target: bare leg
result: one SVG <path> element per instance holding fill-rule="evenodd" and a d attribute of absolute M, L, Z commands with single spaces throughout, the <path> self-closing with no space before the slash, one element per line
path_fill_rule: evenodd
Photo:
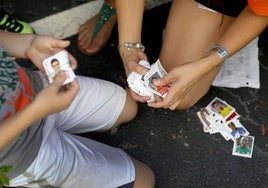
<path fill-rule="evenodd" d="M 213 45 L 215 45 L 225 30 L 229 27 L 233 20 L 233 18 L 217 13 L 198 8 L 198 3 L 193 0 L 177 0 L 172 2 L 172 6 L 170 12 L 166 28 L 163 44 L 160 55 L 161 62 L 166 70 L 169 71 L 173 68 L 182 64 L 196 60 L 204 56 L 207 49 Z M 218 72 L 216 69 L 194 85 L 193 89 L 188 93 L 186 97 L 182 99 L 178 109 L 186 109 L 194 105 L 200 98 L 206 94 L 209 89 L 211 84 Z"/>
<path fill-rule="evenodd" d="M 131 157 L 130 157 L 132 160 L 134 164 L 135 168 L 135 181 L 134 188 L 154 188 L 155 182 L 155 177 L 153 172 L 150 167 L 149 167 L 143 163 Z"/>
<path fill-rule="evenodd" d="M 88 55 L 92 55 L 98 52 L 104 47 L 108 40 L 110 36 L 115 24 L 117 20 L 116 15 L 112 15 L 107 21 L 101 28 L 101 29 L 93 40 L 92 39 L 93 32 L 100 15 L 100 13 L 87 21 L 83 24 L 80 27 L 78 31 L 78 45 L 80 50 L 84 53 Z M 115 8 L 115 1 L 113 0 L 105 0 L 104 2 L 109 6 Z"/>

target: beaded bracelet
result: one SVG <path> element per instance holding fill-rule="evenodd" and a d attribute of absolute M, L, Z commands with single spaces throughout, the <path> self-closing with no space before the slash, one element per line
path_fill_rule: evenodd
<path fill-rule="evenodd" d="M 141 43 L 136 43 L 128 42 L 124 42 L 126 43 L 122 43 L 122 44 L 118 46 L 118 50 L 119 49 L 122 47 L 127 48 L 125 49 L 129 50 L 133 48 L 140 50 L 144 52 L 145 48 Z"/>
<path fill-rule="evenodd" d="M 226 48 L 220 45 L 217 45 L 213 46 L 207 50 L 206 54 L 208 54 L 213 51 L 214 52 L 216 52 L 218 56 L 222 59 L 223 59 L 223 60 L 220 66 L 221 66 L 221 67 L 226 65 L 227 64 L 226 62 L 228 61 L 226 61 L 229 56 L 229 54 Z"/>

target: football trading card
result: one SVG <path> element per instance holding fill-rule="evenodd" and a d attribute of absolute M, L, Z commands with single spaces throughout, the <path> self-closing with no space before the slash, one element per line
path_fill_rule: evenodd
<path fill-rule="evenodd" d="M 70 65 L 67 53 L 66 51 L 61 51 L 56 54 L 48 58 L 43 61 L 43 65 L 49 80 L 50 85 L 52 83 L 53 83 L 55 75 L 59 72 L 62 71 L 65 73 L 66 79 L 63 85 L 67 84 L 73 81 L 75 78 L 76 77 Z"/>
<path fill-rule="evenodd" d="M 252 157 L 254 142 L 254 137 L 252 136 L 245 136 L 241 135 L 237 137 L 236 137 L 234 142 L 232 154 L 238 156 L 251 158 Z"/>

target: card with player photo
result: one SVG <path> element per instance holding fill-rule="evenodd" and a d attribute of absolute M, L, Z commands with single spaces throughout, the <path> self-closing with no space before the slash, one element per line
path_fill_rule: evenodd
<path fill-rule="evenodd" d="M 235 138 L 238 136 L 243 135 L 241 136 L 245 136 L 249 135 L 249 133 L 247 129 L 242 125 L 238 119 L 231 121 L 227 123 L 228 129 L 228 131 L 230 135 L 232 140 L 235 141 Z"/>
<path fill-rule="evenodd" d="M 154 84 L 154 80 L 158 78 L 164 77 L 167 73 L 162 66 L 159 59 L 153 64 L 152 63 L 150 70 L 144 75 L 143 79 L 146 86 L 155 94 L 163 98 L 166 97 L 168 91 L 170 87 L 169 85 L 157 86 Z"/>
<path fill-rule="evenodd" d="M 142 96 L 147 96 L 151 98 L 146 102 L 151 102 L 155 100 L 154 94 L 155 95 L 157 95 L 163 98 L 166 96 L 169 89 L 169 85 L 162 86 L 158 86 L 154 85 L 154 79 L 162 77 L 166 75 L 167 74 L 163 67 L 162 66 L 159 60 L 154 63 L 154 64 L 150 66 L 150 65 L 147 61 L 141 60 L 139 64 L 145 67 L 149 70 L 145 75 L 140 75 L 137 73 L 133 72 L 128 76 L 127 81 L 130 88 L 138 94 Z"/>
<path fill-rule="evenodd" d="M 200 120 L 203 125 L 203 128 L 204 132 L 207 132 L 211 134 L 218 133 L 219 131 L 213 127 L 212 123 L 215 118 L 215 113 L 210 111 L 205 108 L 201 108 L 200 111 L 197 112 L 197 116 L 198 116 Z"/>
<path fill-rule="evenodd" d="M 233 112 L 235 112 L 235 108 L 230 105 L 226 102 L 217 97 L 215 98 L 210 102 L 206 108 L 218 114 L 223 118 L 226 120 L 227 119 L 232 115 L 233 115 Z"/>
<path fill-rule="evenodd" d="M 233 146 L 232 155 L 240 156 L 243 157 L 252 158 L 254 142 L 254 137 L 252 136 L 247 136 L 239 135 L 239 136 L 235 138 L 234 144 Z"/>
<path fill-rule="evenodd" d="M 54 55 L 50 57 L 45 59 L 43 62 L 43 66 L 45 70 L 48 77 L 49 83 L 51 84 L 54 80 L 55 75 L 59 72 L 62 71 L 65 73 L 66 79 L 63 85 L 67 84 L 73 81 L 75 78 L 76 77 L 70 65 L 67 52 L 63 50 Z"/>

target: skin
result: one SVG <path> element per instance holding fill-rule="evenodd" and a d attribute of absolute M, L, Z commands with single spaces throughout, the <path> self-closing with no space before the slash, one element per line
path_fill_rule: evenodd
<path fill-rule="evenodd" d="M 108 40 L 111 34 L 113 28 L 116 23 L 116 15 L 112 15 L 102 27 L 100 31 L 98 33 L 93 41 L 91 41 L 91 38 L 93 34 L 94 29 L 99 18 L 100 14 L 97 14 L 92 18 L 88 20 L 78 28 L 78 46 L 81 52 L 82 52 L 88 55 L 92 55 L 96 53 L 104 47 Z M 115 4 L 114 0 L 105 0 L 106 4 L 112 7 L 115 7 Z"/>
<path fill-rule="evenodd" d="M 64 86 L 64 88 L 61 86 L 64 82 L 66 78 L 64 72 L 59 72 L 55 77 L 54 82 L 42 90 L 29 105 L 7 119 L 0 121 L 0 152 L 4 149 L 6 145 L 17 137 L 35 122 L 51 114 L 57 113 L 68 108 L 72 102 L 79 90 L 79 85 L 76 79 L 72 82 Z M 0 43 L 7 51 L 10 56 L 21 58 L 29 58 L 40 70 L 44 71 L 42 64 L 43 60 L 48 57 L 51 56 L 64 49 L 70 44 L 70 42 L 61 40 L 47 36 L 40 36 L 29 34 L 30 35 L 5 32 L 0 29 Z M 153 188 L 155 183 L 155 177 L 153 172 L 150 167 L 139 161 L 131 157 L 130 157 L 133 162 L 135 169 L 135 187 L 140 188 Z M 137 115 L 137 103 L 133 100 L 128 91 L 127 92 L 127 98 L 121 114 L 115 123 L 114 127 L 131 120 Z M 74 57 L 68 54 L 71 66 L 73 69 L 77 67 L 77 63 Z M 21 44 L 19 45 L 12 45 L 14 44 Z"/>
<path fill-rule="evenodd" d="M 64 91 L 60 89 L 62 84 L 65 79 L 65 74 L 61 72 L 55 77 L 55 82 L 38 94 L 34 101 L 24 109 L 17 113 L 13 116 L 5 120 L 1 121 L 0 126 L 0 151 L 11 141 L 19 135 L 33 123 L 38 120 L 47 116 L 65 109 L 70 105 L 76 94 L 79 90 L 79 86 L 77 80 L 66 86 Z M 28 58 L 32 60 L 36 66 L 42 68 L 42 60 L 51 55 L 68 46 L 70 42 L 60 40 L 50 37 L 46 36 L 26 35 L 22 35 L 6 32 L 0 31 L 0 44 L 6 49 L 8 53 L 12 56 L 23 58 Z M 76 60 L 69 54 L 71 60 L 71 64 L 74 69 L 77 65 Z M 12 45 L 20 43 L 22 45 Z M 30 116 L 26 115 L 28 114 L 33 114 Z"/>
<path fill-rule="evenodd" d="M 237 18 L 233 18 L 228 16 L 198 8 L 198 4 L 193 0 L 175 0 L 172 4 L 167 23 L 161 51 L 159 58 L 163 66 L 168 73 L 165 77 L 159 79 L 154 82 L 157 86 L 170 84 L 170 88 L 166 98 L 148 104 L 148 106 L 155 108 L 159 108 L 183 110 L 191 107 L 203 97 L 207 92 L 220 69 L 223 60 L 214 52 L 205 55 L 206 50 L 216 44 L 224 46 L 229 51 L 229 57 L 239 51 L 260 34 L 268 25 L 268 16 L 260 16 L 251 11 L 247 6 Z M 126 42 L 132 42 L 141 43 L 141 29 L 144 7 L 144 0 L 138 0 L 134 1 L 128 0 L 116 0 L 117 15 L 119 35 L 119 44 Z M 137 72 L 141 74 L 145 74 L 146 70 L 137 64 L 140 59 L 147 59 L 146 54 L 135 49 L 127 50 L 120 47 L 120 54 L 124 64 L 126 75 L 133 71 Z M 133 99 L 142 102 L 149 100 L 144 97 L 138 96 L 132 92 Z"/>

